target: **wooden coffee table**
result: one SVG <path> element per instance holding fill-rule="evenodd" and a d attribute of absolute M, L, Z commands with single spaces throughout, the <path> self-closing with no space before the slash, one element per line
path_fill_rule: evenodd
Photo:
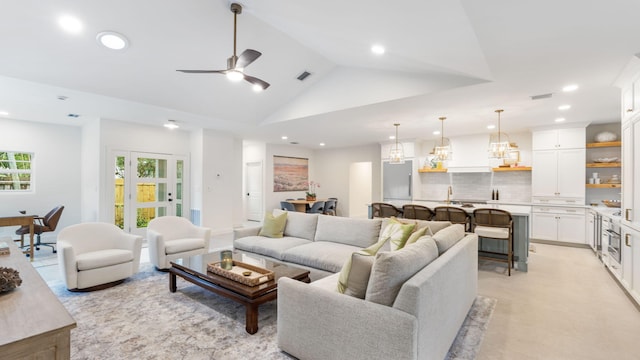
<path fill-rule="evenodd" d="M 255 334 L 258 330 L 258 308 L 260 304 L 277 299 L 277 282 L 280 277 L 287 277 L 309 283 L 309 271 L 299 268 L 263 259 L 238 251 L 234 251 L 233 256 L 234 260 L 249 263 L 273 271 L 275 275 L 274 279 L 255 286 L 248 286 L 222 276 L 207 271 L 207 264 L 220 261 L 220 256 L 218 252 L 194 256 L 187 259 L 181 259 L 171 262 L 172 266 L 169 270 L 169 288 L 172 293 L 177 291 L 176 280 L 177 276 L 219 295 L 245 305 L 246 313 L 246 331 L 250 334 Z"/>

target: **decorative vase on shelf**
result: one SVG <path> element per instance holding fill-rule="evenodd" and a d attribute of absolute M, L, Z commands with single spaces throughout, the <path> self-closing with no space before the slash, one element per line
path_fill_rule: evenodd
<path fill-rule="evenodd" d="M 598 142 L 612 142 L 617 140 L 617 135 L 611 132 L 607 131 L 605 131 L 598 133 L 595 137 L 595 141 Z"/>

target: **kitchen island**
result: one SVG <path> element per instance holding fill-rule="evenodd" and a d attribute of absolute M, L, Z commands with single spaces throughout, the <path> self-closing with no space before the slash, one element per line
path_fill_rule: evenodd
<path fill-rule="evenodd" d="M 473 210 L 480 208 L 491 208 L 503 210 L 510 212 L 513 218 L 514 228 L 514 257 L 516 261 L 516 267 L 520 272 L 528 272 L 528 255 L 530 239 L 529 222 L 531 214 L 531 206 L 523 205 L 498 204 L 494 203 L 488 204 L 472 204 L 473 207 L 462 207 L 461 204 L 447 204 L 443 202 L 415 200 L 407 203 L 426 206 L 432 209 L 438 206 L 451 206 L 458 207 L 469 214 L 473 217 Z M 506 253 L 507 251 L 507 245 L 502 241 L 496 241 L 489 243 L 486 240 L 483 245 L 483 250 Z M 401 208 L 404 203 L 389 202 L 398 207 Z"/>

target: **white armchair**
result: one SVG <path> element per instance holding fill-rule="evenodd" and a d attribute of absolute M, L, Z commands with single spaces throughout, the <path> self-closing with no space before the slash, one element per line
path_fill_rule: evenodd
<path fill-rule="evenodd" d="M 57 238 L 58 260 L 60 269 L 67 288 L 72 291 L 88 291 L 101 289 L 118 284 L 138 271 L 139 267 L 142 242 L 142 237 L 126 233 L 113 224 L 103 223 L 82 223 L 67 227 L 60 231 Z"/>
<path fill-rule="evenodd" d="M 164 270 L 170 268 L 170 261 L 178 259 L 205 253 L 209 252 L 209 242 L 211 233 L 210 229 L 193 225 L 188 219 L 182 217 L 172 216 L 158 217 L 150 221 L 147 228 L 147 237 L 150 261 L 158 270 Z"/>

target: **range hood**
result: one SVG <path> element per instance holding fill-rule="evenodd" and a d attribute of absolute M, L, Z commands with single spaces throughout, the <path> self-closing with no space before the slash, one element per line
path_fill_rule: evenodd
<path fill-rule="evenodd" d="M 450 173 L 487 173 L 491 172 L 491 168 L 488 166 L 451 166 L 447 168 L 447 172 Z"/>

